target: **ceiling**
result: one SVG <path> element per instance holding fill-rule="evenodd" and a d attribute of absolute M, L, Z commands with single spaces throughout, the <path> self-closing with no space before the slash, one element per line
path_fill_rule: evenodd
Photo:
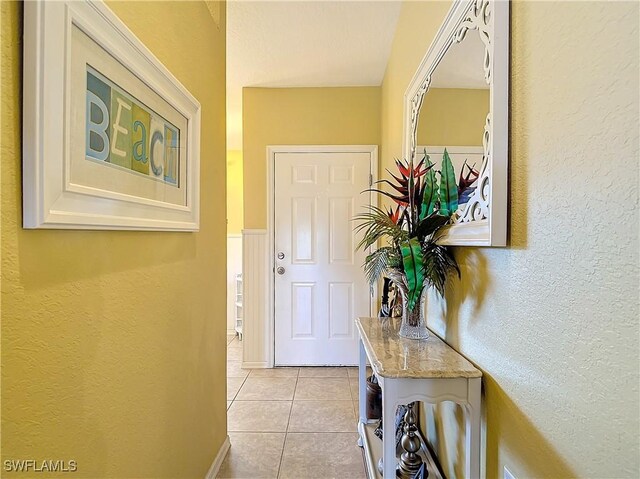
<path fill-rule="evenodd" d="M 242 87 L 324 87 L 347 86 L 380 86 L 389 56 L 401 5 L 400 1 L 246 1 L 232 0 L 227 5 L 227 149 L 242 149 Z"/>

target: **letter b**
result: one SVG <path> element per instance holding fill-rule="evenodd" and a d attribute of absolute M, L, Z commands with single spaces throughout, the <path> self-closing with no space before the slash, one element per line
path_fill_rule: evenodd
<path fill-rule="evenodd" d="M 92 158 L 102 161 L 107 160 L 109 153 L 109 139 L 107 134 L 107 130 L 109 121 L 109 115 L 107 107 L 103 101 L 95 94 L 88 89 L 86 99 L 86 155 Z M 92 113 L 93 106 L 97 108 L 101 114 L 102 118 L 99 122 L 95 122 Z"/>

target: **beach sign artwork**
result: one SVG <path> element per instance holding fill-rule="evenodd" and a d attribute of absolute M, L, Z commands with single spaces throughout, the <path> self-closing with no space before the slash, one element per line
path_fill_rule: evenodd
<path fill-rule="evenodd" d="M 86 102 L 86 159 L 114 166 L 178 187 L 179 155 L 180 133 L 179 129 L 95 70 L 87 65 Z"/>

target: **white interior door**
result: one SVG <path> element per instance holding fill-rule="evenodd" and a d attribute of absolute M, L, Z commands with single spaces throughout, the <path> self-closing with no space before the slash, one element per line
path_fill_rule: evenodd
<path fill-rule="evenodd" d="M 356 242 L 353 219 L 369 202 L 370 195 L 362 192 L 368 188 L 371 169 L 371 154 L 366 152 L 288 152 L 275 154 L 274 244 L 275 338 L 275 365 L 357 365 L 357 334 L 354 323 L 356 316 L 370 316 L 370 294 L 362 268 L 366 254 L 355 250 Z"/>

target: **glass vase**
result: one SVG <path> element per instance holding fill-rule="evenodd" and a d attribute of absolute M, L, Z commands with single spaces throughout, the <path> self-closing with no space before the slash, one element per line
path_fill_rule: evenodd
<path fill-rule="evenodd" d="M 410 339 L 425 339 L 429 337 L 429 332 L 427 328 L 424 305 L 426 298 L 426 288 L 423 287 L 419 293 L 419 297 L 413 308 L 409 308 L 408 294 L 402 287 L 403 305 L 402 320 L 399 332 L 399 336 Z"/>

